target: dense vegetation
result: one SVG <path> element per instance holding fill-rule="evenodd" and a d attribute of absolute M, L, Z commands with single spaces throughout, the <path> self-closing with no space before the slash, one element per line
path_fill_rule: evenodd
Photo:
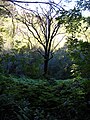
<path fill-rule="evenodd" d="M 6 76 L 0 75 L 0 119 L 3 120 L 13 120 L 11 119 L 18 120 L 61 120 L 59 119 L 66 120 L 89 120 L 90 118 L 90 95 L 89 97 L 90 91 L 90 81 L 89 79 L 85 79 L 77 78 L 64 81 L 60 80 L 56 81 L 56 80 L 49 81 L 45 80 L 39 80 L 41 79 L 35 80 L 27 78 L 19 78 L 11 76 Z"/>
<path fill-rule="evenodd" d="M 21 12 L 17 10 L 16 3 L 18 6 L 18 1 L 16 2 L 12 0 L 2 0 L 0 3 L 0 120 L 90 120 L 90 17 L 88 16 L 86 17 L 82 16 L 82 10 L 90 10 L 90 2 L 85 0 L 78 0 L 76 7 L 72 9 L 68 10 L 64 9 L 60 1 L 60 6 L 53 2 L 49 1 L 49 3 L 45 2 L 40 4 L 47 5 L 47 10 L 40 6 L 34 11 L 30 9 L 27 12 L 26 10 L 29 6 L 29 2 L 23 7 L 19 4 L 19 8 L 21 6 Z M 42 13 L 38 13 L 40 8 Z M 61 47 L 62 42 L 62 40 L 64 45 Z M 69 0 L 65 1 L 69 4 Z"/>

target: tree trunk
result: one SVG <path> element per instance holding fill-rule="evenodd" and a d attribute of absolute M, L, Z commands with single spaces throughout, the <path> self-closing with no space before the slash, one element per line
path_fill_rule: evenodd
<path fill-rule="evenodd" d="M 44 77 L 46 77 L 48 73 L 48 60 L 49 62 L 48 58 L 44 60 Z"/>
<path fill-rule="evenodd" d="M 48 51 L 46 46 L 45 50 L 44 61 L 44 77 L 46 77 L 48 73 L 48 68 L 49 56 Z M 48 45 L 47 44 L 47 46 L 48 46 Z"/>

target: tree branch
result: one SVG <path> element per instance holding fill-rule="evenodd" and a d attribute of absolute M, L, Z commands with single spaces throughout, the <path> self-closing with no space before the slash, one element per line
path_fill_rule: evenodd
<path fill-rule="evenodd" d="M 39 34 L 37 29 L 35 28 L 33 24 L 31 24 L 31 26 L 35 32 L 36 32 L 37 36 L 35 34 L 29 27 L 29 25 L 25 22 L 27 21 L 20 21 L 24 24 L 25 24 L 28 29 L 32 34 L 35 39 L 45 48 L 45 46 L 42 41 Z"/>
<path fill-rule="evenodd" d="M 52 52 L 55 50 L 60 43 L 65 37 L 66 36 L 65 34 L 62 38 L 56 45 L 52 50 Z"/>
<path fill-rule="evenodd" d="M 47 2 L 35 1 L 27 1 L 15 0 L 6 0 L 11 2 L 14 3 L 30 3 L 37 4 L 35 3 L 41 4 L 39 3 L 44 4 L 53 4 L 55 2 Z"/>

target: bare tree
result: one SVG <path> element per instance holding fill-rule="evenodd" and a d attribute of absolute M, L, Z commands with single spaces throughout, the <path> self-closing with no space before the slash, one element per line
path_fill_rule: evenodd
<path fill-rule="evenodd" d="M 25 24 L 31 34 L 33 35 L 34 39 L 36 39 L 42 48 L 44 52 L 43 54 L 38 48 L 38 52 L 43 56 L 44 60 L 44 75 L 45 77 L 48 73 L 48 66 L 49 60 L 53 58 L 53 55 L 54 51 L 61 41 L 61 38 L 60 41 L 53 46 L 54 41 L 55 43 L 55 38 L 59 33 L 59 29 L 61 26 L 61 24 L 56 19 L 58 16 L 59 12 L 65 10 L 62 7 L 58 9 L 58 7 L 54 6 L 51 4 L 49 4 L 49 8 L 47 5 L 47 8 L 42 8 L 40 4 L 39 7 L 39 11 L 38 9 L 34 11 L 25 12 L 25 10 L 23 16 L 20 18 L 18 19 L 24 24 Z"/>

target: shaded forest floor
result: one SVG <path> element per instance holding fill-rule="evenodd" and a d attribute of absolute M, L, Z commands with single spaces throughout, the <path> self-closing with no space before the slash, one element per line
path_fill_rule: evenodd
<path fill-rule="evenodd" d="M 26 77 L 20 78 L 13 76 L 7 75 L 9 76 L 1 75 L 0 76 L 0 120 L 90 120 L 90 79 L 74 78 L 75 79 L 63 80 L 48 80 L 42 79 L 44 80 L 25 78 Z"/>

